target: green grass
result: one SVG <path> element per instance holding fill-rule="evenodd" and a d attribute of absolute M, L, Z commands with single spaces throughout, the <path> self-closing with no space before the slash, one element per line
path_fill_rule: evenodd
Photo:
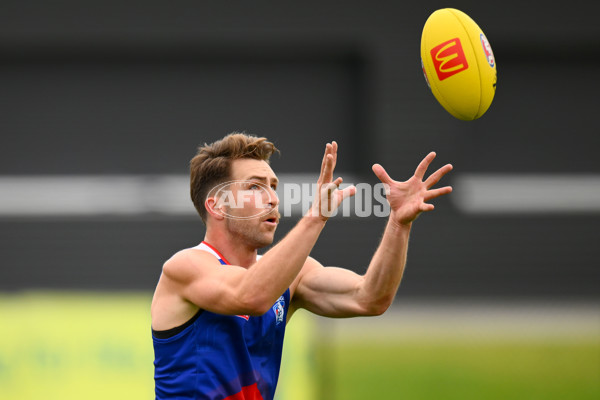
<path fill-rule="evenodd" d="M 327 371 L 322 382 L 323 397 L 330 400 L 375 399 L 443 399 L 447 400 L 484 399 L 529 399 L 579 399 L 600 399 L 600 342 L 591 339 L 584 342 L 561 341 L 540 343 L 533 341 L 501 341 L 478 343 L 443 342 L 439 341 L 399 343 L 348 343 L 334 346 L 323 353 L 329 358 L 325 363 Z"/>
<path fill-rule="evenodd" d="M 306 314 L 295 315 L 286 339 L 279 400 L 383 400 L 390 399 L 427 400 L 509 399 L 513 400 L 600 399 L 600 337 L 594 333 L 575 337 L 561 336 L 537 341 L 530 336 L 521 340 L 512 336 L 511 340 L 499 334 L 485 340 L 468 340 L 456 335 L 450 340 L 441 332 L 439 337 L 411 337 L 399 339 L 391 335 L 376 340 L 370 334 L 359 339 L 346 330 L 319 329 L 317 322 Z M 141 399 L 153 398 L 153 359 L 149 310 L 151 295 L 147 293 L 32 293 L 0 294 L 0 319 L 3 323 L 0 333 L 0 400 Z M 341 333 L 342 341 L 331 332 Z M 316 375 L 317 385 L 310 382 Z M 378 320 L 368 320 L 371 325 Z"/>
<path fill-rule="evenodd" d="M 150 294 L 115 294 L 31 292 L 11 295 L 0 295 L 0 320 L 4 322 L 0 334 L 0 400 L 14 400 L 125 399 L 132 400 L 153 398 L 153 360 L 149 312 Z"/>

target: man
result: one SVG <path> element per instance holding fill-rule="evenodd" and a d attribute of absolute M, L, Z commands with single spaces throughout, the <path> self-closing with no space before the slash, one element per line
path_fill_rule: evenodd
<path fill-rule="evenodd" d="M 391 305 L 401 280 L 406 261 L 408 239 L 412 223 L 422 212 L 433 210 L 430 200 L 451 192 L 451 187 L 431 189 L 453 167 L 447 164 L 424 180 L 425 173 L 436 153 L 431 153 L 420 163 L 413 177 L 405 182 L 395 182 L 379 164 L 373 165 L 373 172 L 385 185 L 390 214 L 381 242 L 363 276 L 342 268 L 325 267 L 309 255 L 329 217 L 344 199 L 355 194 L 353 185 L 340 191 L 341 178 L 332 178 L 337 158 L 337 142 L 327 143 L 317 184 L 318 190 L 310 210 L 282 240 L 261 257 L 256 250 L 272 244 L 279 217 L 276 189 L 279 182 L 268 161 L 276 146 L 264 139 L 235 132 L 212 144 L 203 146 L 191 161 L 191 197 L 206 226 L 205 240 L 198 246 L 180 251 L 165 263 L 152 302 L 152 327 L 155 352 L 156 399 L 273 400 L 278 376 L 286 323 L 297 309 L 304 308 L 321 316 L 346 317 L 381 315 Z"/>

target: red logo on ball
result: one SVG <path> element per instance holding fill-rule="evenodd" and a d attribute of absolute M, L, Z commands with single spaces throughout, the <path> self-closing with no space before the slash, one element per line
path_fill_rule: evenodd
<path fill-rule="evenodd" d="M 431 49 L 431 57 L 439 80 L 442 81 L 464 70 L 468 69 L 468 63 L 459 38 L 458 37 L 442 43 Z"/>

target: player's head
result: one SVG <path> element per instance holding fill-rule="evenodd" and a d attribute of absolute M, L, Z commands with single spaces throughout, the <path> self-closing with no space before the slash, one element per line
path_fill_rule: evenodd
<path fill-rule="evenodd" d="M 211 196 L 215 195 L 216 191 L 223 188 L 222 184 L 236 180 L 244 180 L 256 174 L 248 174 L 244 174 L 254 167 L 261 169 L 266 174 L 274 175 L 268 164 L 272 154 L 277 151 L 276 147 L 264 137 L 258 137 L 238 132 L 234 132 L 215 142 L 199 147 L 197 154 L 190 160 L 190 192 L 193 203 L 202 220 L 207 223 L 208 214 L 206 201 Z M 243 189 L 236 186 L 231 190 Z M 268 181 L 266 188 L 271 185 Z M 255 160 L 254 162 L 244 160 Z"/>

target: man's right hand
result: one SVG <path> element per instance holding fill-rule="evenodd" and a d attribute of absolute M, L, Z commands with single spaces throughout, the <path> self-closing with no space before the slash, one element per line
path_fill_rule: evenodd
<path fill-rule="evenodd" d="M 333 181 L 333 173 L 337 160 L 337 144 L 334 140 L 332 143 L 327 143 L 321 167 L 320 175 L 317 182 L 317 190 L 309 216 L 318 217 L 325 221 L 331 217 L 344 199 L 355 195 L 357 189 L 353 185 L 340 190 L 339 187 L 343 180 L 340 176 Z"/>

